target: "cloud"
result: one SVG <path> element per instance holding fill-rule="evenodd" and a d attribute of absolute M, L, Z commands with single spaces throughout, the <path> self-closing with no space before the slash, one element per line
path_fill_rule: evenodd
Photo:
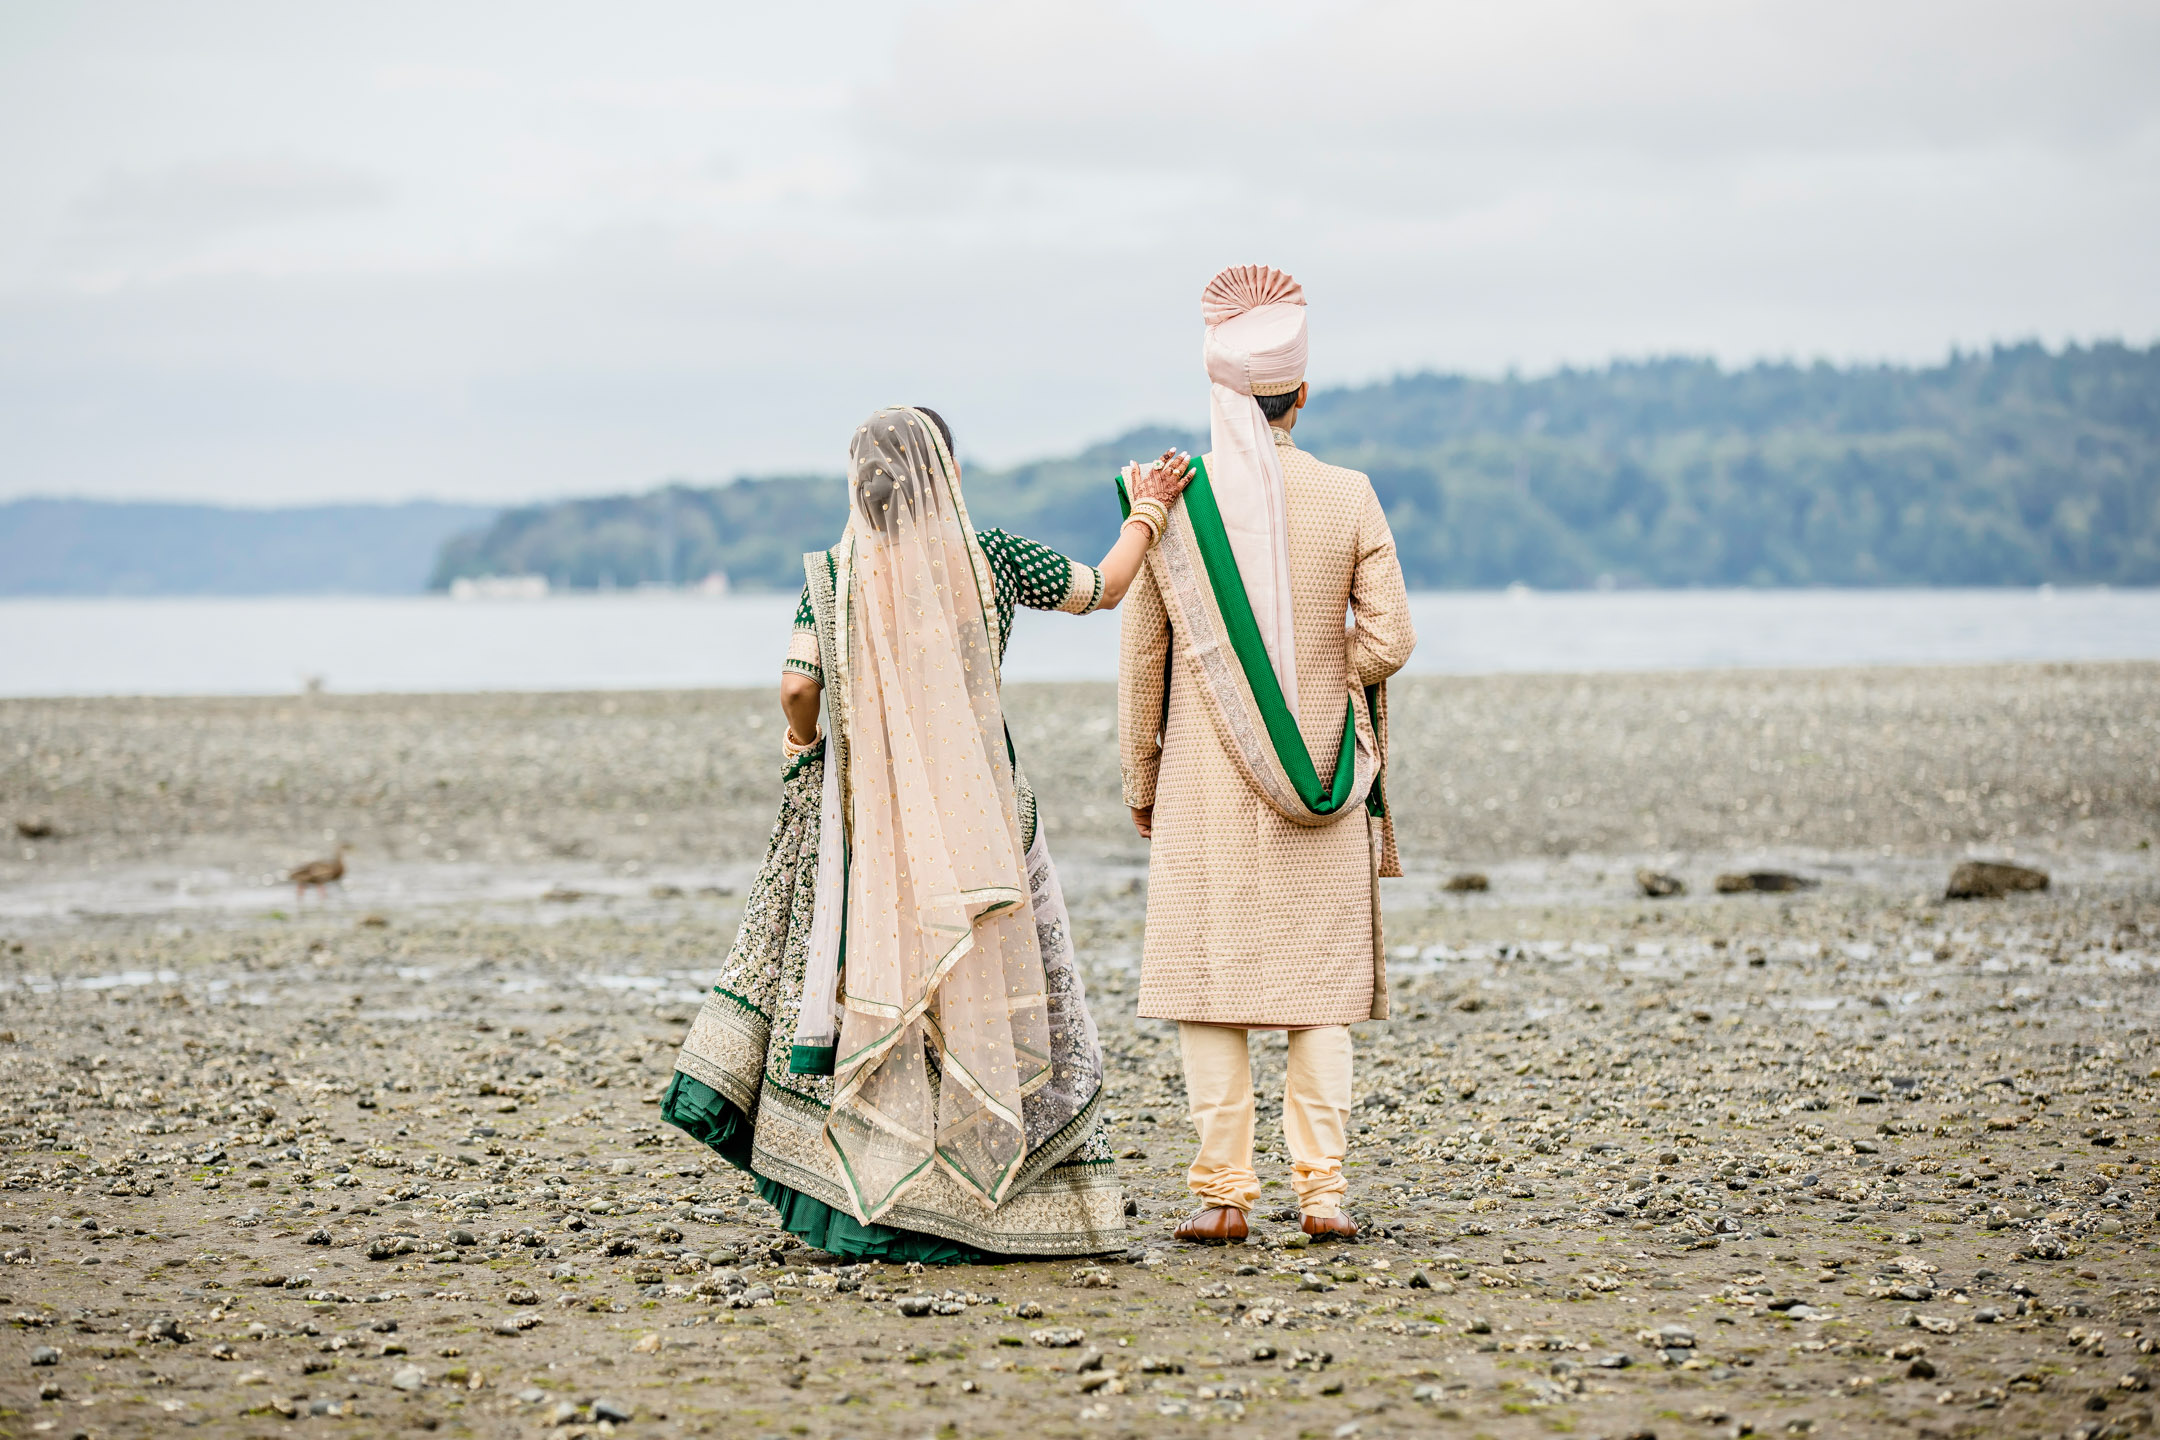
<path fill-rule="evenodd" d="M 2017 141 L 2070 149 L 2118 144 L 2160 119 L 2160 90 L 2149 82 L 2160 44 L 2160 10 L 2134 0 L 2070 0 L 2049 6 L 2043 24 L 2022 0 L 1820 0 L 1807 4 L 1736 0 L 1522 0 L 1314 7 L 1294 34 L 1224 26 L 1205 48 L 1182 43 L 1131 6 L 1006 1 L 919 14 L 901 37 L 891 77 L 863 91 L 864 141 L 942 158 L 1052 165 L 1295 172 L 1303 162 L 1387 155 L 1447 163 L 1453 154 L 1687 157 L 1768 150 L 1791 153 L 1866 152 L 1917 145 L 1955 149 Z"/>
<path fill-rule="evenodd" d="M 277 157 L 200 161 L 150 170 L 113 170 L 71 207 L 69 244 L 84 248 L 100 259 L 177 259 L 225 236 L 301 220 L 376 208 L 387 204 L 392 189 L 384 179 L 362 169 L 323 162 Z"/>
<path fill-rule="evenodd" d="M 1289 0 L 1179 0 L 728 9 L 668 0 L 536 12 L 387 1 L 378 7 L 141 11 L 132 27 L 69 26 L 34 59 L 0 49 L 1 115 L 45 141 L 10 154 L 0 195 L 0 487 L 249 496 L 433 492 L 510 497 L 838 462 L 832 437 L 879 402 L 926 398 L 958 422 L 969 454 L 994 461 L 1049 453 L 1139 420 L 1203 414 L 1196 295 L 1218 265 L 1259 258 L 1297 272 L 1314 300 L 1315 379 L 1334 384 L 1431 366 L 1489 371 L 1657 352 L 1930 359 L 1956 343 L 2160 332 L 2160 86 L 2160 9 L 2146 0 L 1494 0 L 1316 6 Z"/>

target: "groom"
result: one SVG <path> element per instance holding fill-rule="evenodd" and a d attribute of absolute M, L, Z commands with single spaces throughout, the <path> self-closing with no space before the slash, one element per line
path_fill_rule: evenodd
<path fill-rule="evenodd" d="M 1376 878 L 1400 873 L 1384 801 L 1387 679 L 1402 667 L 1416 643 L 1391 531 L 1366 475 L 1315 461 L 1292 438 L 1305 399 L 1306 307 L 1301 287 L 1281 271 L 1251 265 L 1223 270 L 1203 291 L 1212 446 L 1126 603 L 1120 667 L 1120 735 L 1124 793 L 1140 835 L 1153 841 L 1139 1014 L 1178 1021 L 1190 1109 L 1200 1140 L 1187 1182 L 1204 1207 L 1178 1227 L 1180 1240 L 1241 1241 L 1261 1187 L 1253 1169 L 1254 1105 L 1246 1036 L 1255 1029 L 1289 1031 L 1284 1126 L 1305 1233 L 1353 1238 L 1342 1168 L 1352 1096 L 1350 1023 L 1388 1013 Z"/>

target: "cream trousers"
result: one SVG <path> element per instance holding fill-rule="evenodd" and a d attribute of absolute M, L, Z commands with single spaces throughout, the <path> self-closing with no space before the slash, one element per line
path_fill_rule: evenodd
<path fill-rule="evenodd" d="M 1246 1029 L 1187 1022 L 1179 1026 L 1190 1113 L 1199 1133 L 1199 1151 L 1188 1171 L 1188 1187 L 1206 1203 L 1251 1211 L 1261 1189 L 1253 1167 L 1255 1110 Z M 1283 1128 L 1293 1164 L 1293 1184 L 1302 1212 L 1319 1216 L 1337 1215 L 1347 1187 L 1341 1172 L 1352 1093 L 1352 1040 L 1347 1025 L 1289 1030 Z"/>

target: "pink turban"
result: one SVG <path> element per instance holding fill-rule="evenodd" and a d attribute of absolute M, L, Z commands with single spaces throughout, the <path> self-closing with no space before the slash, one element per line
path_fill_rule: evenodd
<path fill-rule="evenodd" d="M 1203 290 L 1204 363 L 1211 382 L 1209 477 L 1253 612 L 1288 707 L 1295 716 L 1299 701 L 1287 539 L 1286 486 L 1271 427 L 1253 396 L 1289 394 L 1303 379 L 1307 357 L 1306 307 L 1301 286 L 1291 276 L 1267 266 L 1233 266 L 1217 274 Z"/>
<path fill-rule="evenodd" d="M 1268 266 L 1233 266 L 1222 271 L 1207 284 L 1202 297 L 1203 319 L 1206 324 L 1218 325 L 1259 307 L 1278 303 L 1304 305 L 1302 287 L 1290 276 Z"/>
<path fill-rule="evenodd" d="M 1205 356 L 1210 379 L 1242 395 L 1276 395 L 1294 390 L 1303 378 L 1306 359 L 1306 308 L 1301 286 L 1290 276 L 1268 266 L 1236 266 L 1223 270 L 1208 283 L 1202 297 L 1202 317 L 1208 328 Z"/>

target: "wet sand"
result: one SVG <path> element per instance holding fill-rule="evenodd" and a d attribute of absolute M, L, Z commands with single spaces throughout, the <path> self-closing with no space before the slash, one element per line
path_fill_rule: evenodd
<path fill-rule="evenodd" d="M 737 1176 L 656 1118 L 675 1044 L 728 944 L 777 792 L 778 721 L 769 696 L 749 693 L 0 702 L 0 824 L 0 877 L 0 1294 L 16 1328 L 0 1353 L 0 1408 L 11 1430 L 109 1435 L 439 1432 L 771 1436 L 1070 1435 L 2091 1434 L 2149 1426 L 2160 1281 L 2152 1189 L 2160 919 L 2160 666 L 2114 666 L 1425 680 L 1397 687 L 1394 794 L 1410 876 L 1385 886 L 1398 1020 L 1362 1027 L 1351 1177 L 1361 1243 L 1298 1248 L 1275 1115 L 1255 1241 L 1220 1251 L 1174 1243 L 1188 1143 L 1173 1029 L 1132 1016 L 1146 857 L 1119 807 L 1108 687 L 1012 686 L 1013 732 L 1049 815 L 1112 1073 L 1115 1134 L 1135 1212 L 1124 1255 L 926 1273 L 838 1265 L 791 1244 Z M 1972 903 L 1940 898 L 1951 864 L 1977 854 L 2046 868 L 2047 892 Z M 299 903 L 277 876 L 342 839 L 353 845 L 345 885 Z M 1714 894 L 1716 874 L 1770 867 L 1818 882 L 1791 894 Z M 1686 880 L 1684 896 L 1643 900 L 1633 878 L 1646 865 Z M 1280 1037 L 1259 1045 L 1262 1093 L 1280 1092 Z"/>

